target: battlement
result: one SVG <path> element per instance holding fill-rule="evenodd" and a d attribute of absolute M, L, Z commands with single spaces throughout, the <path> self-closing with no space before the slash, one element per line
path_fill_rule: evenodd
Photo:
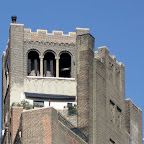
<path fill-rule="evenodd" d="M 52 33 L 48 33 L 48 31 L 47 30 L 43 30 L 37 29 L 37 31 L 36 32 L 32 32 L 32 30 L 30 29 L 24 29 L 24 41 L 33 41 L 46 42 L 61 43 L 76 43 L 76 32 L 69 32 L 68 34 L 64 34 L 63 31 L 53 31 Z"/>
<path fill-rule="evenodd" d="M 125 100 L 129 103 L 127 104 L 131 104 L 131 108 L 137 113 L 142 113 L 142 110 L 133 103 L 131 99 L 127 99 Z"/>
<path fill-rule="evenodd" d="M 26 33 L 40 34 L 53 35 L 57 35 L 66 36 L 70 36 L 75 37 L 76 36 L 76 32 L 69 32 L 68 34 L 64 34 L 63 31 L 52 31 L 52 33 L 48 33 L 48 31 L 47 30 L 37 29 L 37 31 L 36 32 L 32 32 L 32 30 L 30 29 L 25 28 L 24 31 Z"/>
<path fill-rule="evenodd" d="M 22 30 L 24 34 L 24 41 L 27 42 L 42 42 L 46 43 L 49 42 L 47 43 L 62 44 L 76 44 L 76 35 L 80 35 L 87 34 L 89 33 L 89 29 L 87 28 L 76 28 L 76 32 L 69 32 L 68 34 L 64 34 L 64 32 L 62 31 L 52 31 L 52 33 L 48 33 L 48 31 L 46 30 L 37 29 L 36 32 L 32 32 L 32 30 L 30 29 L 24 28 L 24 24 L 22 24 L 12 23 L 10 26 L 10 30 L 12 29 L 16 32 L 20 30 Z"/>
<path fill-rule="evenodd" d="M 115 63 L 116 67 L 123 67 L 124 68 L 125 67 L 123 63 L 122 62 L 118 62 L 116 59 L 116 56 L 114 55 L 110 55 L 109 52 L 108 48 L 105 46 L 101 46 L 103 47 L 99 47 L 98 49 L 99 50 L 95 52 L 95 58 L 97 58 L 101 60 L 101 62 L 104 62 L 104 58 L 105 60 L 107 58 L 109 62 L 109 65 L 110 63 L 112 67 Z"/>

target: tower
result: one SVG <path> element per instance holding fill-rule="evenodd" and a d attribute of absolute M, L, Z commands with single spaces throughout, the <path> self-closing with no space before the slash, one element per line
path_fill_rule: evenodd
<path fill-rule="evenodd" d="M 65 34 L 61 31 L 54 31 L 48 34 L 47 30 L 38 30 L 32 33 L 31 29 L 25 29 L 23 24 L 16 24 L 16 17 L 13 17 L 9 32 L 9 39 L 6 51 L 3 53 L 2 62 L 2 129 L 2 143 L 15 143 L 43 143 L 56 144 L 60 143 L 71 144 L 97 144 L 108 143 L 113 144 L 117 143 L 122 144 L 142 144 L 142 111 L 134 105 L 130 99 L 125 100 L 125 68 L 123 64 L 117 61 L 115 56 L 111 56 L 108 49 L 105 47 L 101 47 L 96 51 L 94 51 L 94 37 L 90 34 L 89 29 L 83 28 L 76 28 L 76 32 L 69 32 L 69 34 Z M 34 108 L 38 106 L 40 108 Z"/>

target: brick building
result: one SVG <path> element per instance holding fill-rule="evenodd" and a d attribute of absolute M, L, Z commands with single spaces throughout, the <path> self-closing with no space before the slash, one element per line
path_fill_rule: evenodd
<path fill-rule="evenodd" d="M 98 51 L 94 51 L 94 37 L 89 33 L 89 29 L 81 28 L 76 28 L 76 32 L 69 32 L 69 34 L 65 34 L 61 31 L 53 31 L 53 33 L 49 33 L 45 30 L 37 30 L 37 32 L 31 32 L 31 29 L 25 29 L 23 24 L 17 24 L 14 16 L 12 19 L 13 23 L 10 24 L 9 37 L 7 48 L 2 57 L 2 138 L 1 143 L 4 144 L 66 144 L 142 144 L 142 111 L 137 107 L 133 103 L 130 99 L 125 99 L 125 68 L 123 64 L 117 61 L 115 56 L 111 56 L 108 49 L 105 47 L 99 47 Z M 28 107 L 24 107 L 28 104 Z"/>

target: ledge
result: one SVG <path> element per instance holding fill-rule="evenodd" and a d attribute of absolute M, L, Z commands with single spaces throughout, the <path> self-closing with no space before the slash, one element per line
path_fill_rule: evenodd
<path fill-rule="evenodd" d="M 70 80 L 75 81 L 75 78 L 71 78 L 57 77 L 49 77 L 35 76 L 27 76 L 27 78 L 31 78 L 44 79 L 48 79 L 61 80 Z"/>

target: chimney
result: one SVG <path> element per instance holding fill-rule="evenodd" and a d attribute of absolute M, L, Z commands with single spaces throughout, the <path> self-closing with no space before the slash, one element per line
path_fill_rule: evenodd
<path fill-rule="evenodd" d="M 18 16 L 12 16 L 11 19 L 12 19 L 12 23 L 16 23 L 17 17 Z"/>

